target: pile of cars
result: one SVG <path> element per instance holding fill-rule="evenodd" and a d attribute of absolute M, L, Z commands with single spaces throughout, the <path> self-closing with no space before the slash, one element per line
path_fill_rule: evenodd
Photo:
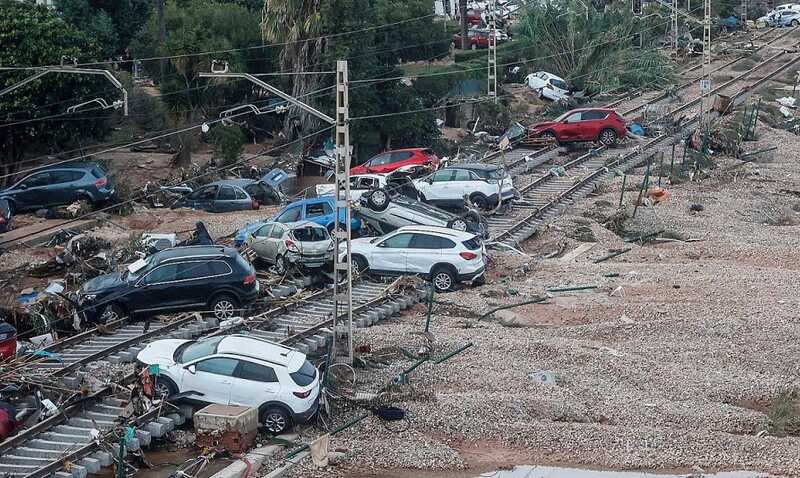
<path fill-rule="evenodd" d="M 795 27 L 800 25 L 800 4 L 792 3 L 780 5 L 765 15 L 757 19 L 756 23 L 772 27 Z"/>

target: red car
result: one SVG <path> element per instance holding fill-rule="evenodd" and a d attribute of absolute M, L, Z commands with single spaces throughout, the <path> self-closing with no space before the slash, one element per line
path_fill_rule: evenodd
<path fill-rule="evenodd" d="M 605 145 L 613 145 L 620 139 L 625 137 L 626 131 L 625 120 L 613 110 L 602 108 L 587 108 L 568 111 L 557 118 L 553 121 L 540 123 L 528 127 L 528 134 L 533 137 L 552 138 L 561 143 L 568 142 L 595 141 Z"/>
<path fill-rule="evenodd" d="M 456 47 L 466 49 L 468 48 L 473 50 L 480 49 L 484 49 L 489 47 L 489 37 L 490 35 L 488 31 L 476 30 L 469 30 L 466 44 L 462 46 L 462 34 L 457 34 L 453 36 L 453 43 Z"/>
<path fill-rule="evenodd" d="M 350 175 L 361 174 L 382 174 L 392 172 L 399 168 L 407 166 L 423 166 L 433 170 L 437 169 L 439 164 L 439 158 L 434 154 L 432 150 L 425 148 L 409 148 L 389 151 L 381 153 L 371 158 L 364 164 L 351 168 Z"/>

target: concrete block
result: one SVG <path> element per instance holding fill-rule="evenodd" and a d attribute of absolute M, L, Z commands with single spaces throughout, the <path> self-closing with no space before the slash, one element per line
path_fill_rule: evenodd
<path fill-rule="evenodd" d="M 175 429 L 175 423 L 170 419 L 166 417 L 160 417 L 156 419 L 156 421 L 163 424 L 167 427 L 168 431 L 171 431 Z"/>
<path fill-rule="evenodd" d="M 96 459 L 101 465 L 103 467 L 110 466 L 113 462 L 113 458 L 109 452 L 103 451 L 99 451 L 92 454 L 92 458 Z"/>
<path fill-rule="evenodd" d="M 147 430 L 135 429 L 135 436 L 139 441 L 141 446 L 148 446 L 151 442 L 152 436 Z"/>
<path fill-rule="evenodd" d="M 52 476 L 55 478 L 72 478 L 72 474 L 67 472 L 60 471 L 55 473 Z"/>
<path fill-rule="evenodd" d="M 70 468 L 70 472 L 72 476 L 72 478 L 86 478 L 88 474 L 88 473 L 87 469 L 83 466 L 77 464 L 73 464 Z"/>
<path fill-rule="evenodd" d="M 195 432 L 200 433 L 215 431 L 234 431 L 242 433 L 247 433 L 258 430 L 258 409 L 250 407 L 232 406 L 213 404 L 198 411 L 193 417 Z"/>
<path fill-rule="evenodd" d="M 126 363 L 130 362 L 130 360 L 126 360 L 121 357 L 120 353 L 116 353 L 118 354 L 111 355 L 106 358 L 107 361 L 114 364 L 119 364 Z"/>
<path fill-rule="evenodd" d="M 255 449 L 244 457 L 246 461 L 240 459 L 235 461 L 212 476 L 211 478 L 244 478 L 251 469 L 258 469 L 268 457 L 279 452 L 283 447 L 276 445 L 267 446 Z"/>
<path fill-rule="evenodd" d="M 170 419 L 174 422 L 176 426 L 178 426 L 182 425 L 185 421 L 185 420 L 184 416 L 178 413 L 170 413 L 172 414 L 167 414 L 166 417 Z"/>
<path fill-rule="evenodd" d="M 153 436 L 158 438 L 162 437 L 167 434 L 169 430 L 167 426 L 161 423 L 155 421 L 148 423 L 145 427 L 149 433 Z"/>
<path fill-rule="evenodd" d="M 128 363 L 132 362 L 135 358 L 136 354 L 126 351 L 122 351 L 124 352 L 119 352 L 116 354 L 123 363 Z"/>
<path fill-rule="evenodd" d="M 70 389 L 76 390 L 80 389 L 81 382 L 81 378 L 76 376 L 67 376 L 62 379 L 65 386 Z"/>
<path fill-rule="evenodd" d="M 82 467 L 86 468 L 87 472 L 92 474 L 97 473 L 101 470 L 102 467 L 99 461 L 90 457 L 86 457 L 81 459 L 77 463 Z"/>

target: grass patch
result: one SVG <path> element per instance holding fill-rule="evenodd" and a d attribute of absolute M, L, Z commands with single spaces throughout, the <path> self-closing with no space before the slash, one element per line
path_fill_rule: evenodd
<path fill-rule="evenodd" d="M 796 391 L 784 391 L 777 396 L 768 409 L 767 414 L 769 421 L 769 426 L 768 431 L 771 435 L 780 437 L 800 435 L 800 394 Z"/>

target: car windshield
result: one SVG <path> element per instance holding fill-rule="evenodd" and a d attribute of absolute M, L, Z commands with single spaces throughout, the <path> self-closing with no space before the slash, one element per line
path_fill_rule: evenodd
<path fill-rule="evenodd" d="M 224 338 L 224 336 L 218 336 L 206 340 L 189 342 L 182 345 L 175 352 L 174 360 L 178 363 L 186 363 L 215 353 L 219 344 Z"/>
<path fill-rule="evenodd" d="M 567 86 L 566 82 L 556 79 L 551 79 L 551 84 L 556 87 L 564 90 L 568 89 Z"/>
<path fill-rule="evenodd" d="M 328 234 L 326 228 L 318 227 L 304 226 L 306 227 L 297 228 L 292 231 L 292 233 L 297 240 L 301 242 L 314 242 L 323 241 L 328 239 Z"/>
<path fill-rule="evenodd" d="M 564 120 L 569 116 L 574 113 L 574 110 L 572 110 L 564 113 L 552 121 L 555 122 L 560 122 Z"/>
<path fill-rule="evenodd" d="M 144 274 L 149 268 L 150 264 L 152 260 L 152 256 L 150 256 L 136 261 L 128 265 L 123 274 L 123 279 L 129 282 L 134 282 L 144 275 Z"/>
<path fill-rule="evenodd" d="M 299 386 L 303 387 L 308 385 L 312 383 L 316 377 L 316 369 L 307 359 L 298 371 L 290 373 L 290 376 L 295 383 Z"/>

